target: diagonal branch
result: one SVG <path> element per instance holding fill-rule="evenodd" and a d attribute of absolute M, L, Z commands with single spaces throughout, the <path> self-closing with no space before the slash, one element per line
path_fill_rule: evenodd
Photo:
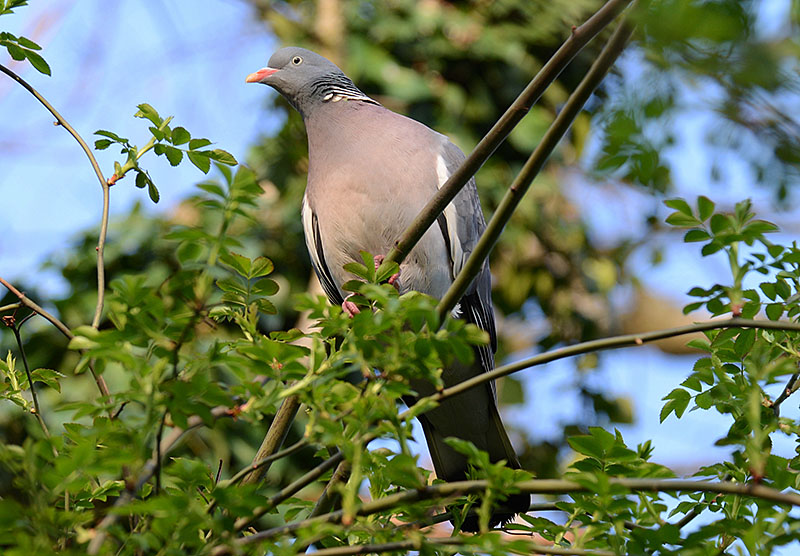
<path fill-rule="evenodd" d="M 594 91 L 598 86 L 624 49 L 634 29 L 623 19 L 584 78 L 570 96 L 563 108 L 554 121 L 509 188 L 489 222 L 486 229 L 456 278 L 437 306 L 437 310 L 442 320 L 456 305 L 480 271 L 507 223 L 536 176 L 540 173 L 546 161 Z"/>
<path fill-rule="evenodd" d="M 7 281 L 0 276 L 0 283 L 20 299 L 21 303 L 50 322 L 65 336 L 71 340 L 74 336 L 70 329 L 60 320 L 48 312 Z M 94 380 L 101 394 L 106 398 L 110 397 L 110 393 L 103 377 L 95 372 L 93 364 L 89 367 Z"/>
<path fill-rule="evenodd" d="M 10 69 L 0 64 L 0 72 L 4 73 L 14 80 L 34 96 L 55 118 L 57 123 L 66 129 L 79 144 L 88 158 L 100 183 L 103 193 L 102 216 L 97 248 L 97 261 L 98 297 L 92 324 L 94 328 L 98 328 L 104 304 L 105 288 L 104 250 L 108 228 L 109 206 L 109 195 L 110 187 L 102 172 L 99 165 L 90 148 L 81 136 L 69 123 L 35 88 Z"/>
<path fill-rule="evenodd" d="M 701 322 L 690 325 L 638 334 L 623 335 L 584 342 L 560 348 L 493 369 L 447 388 L 425 398 L 421 398 L 415 406 L 400 414 L 400 418 L 407 418 L 418 404 L 428 403 L 432 401 L 439 402 L 490 381 L 525 369 L 568 357 L 604 350 L 626 347 L 637 346 L 667 338 L 715 329 L 730 328 L 749 328 L 779 330 L 800 332 L 800 323 L 778 321 L 732 318 L 726 320 Z"/>
<path fill-rule="evenodd" d="M 299 395 L 291 395 L 284 399 L 274 417 L 260 448 L 254 457 L 251 471 L 242 480 L 243 484 L 252 484 L 261 481 L 269 468 L 271 462 L 266 460 L 281 448 L 300 405 Z M 256 466 L 255 463 L 265 461 L 262 465 Z"/>
<path fill-rule="evenodd" d="M 610 0 L 584 23 L 578 27 L 573 28 L 570 36 L 550 59 L 479 143 L 468 157 L 443 185 L 397 241 L 394 248 L 384 259 L 384 264 L 399 263 L 403 260 L 449 203 L 494 152 L 549 86 L 556 79 L 577 53 L 608 25 L 629 4 L 631 0 Z"/>

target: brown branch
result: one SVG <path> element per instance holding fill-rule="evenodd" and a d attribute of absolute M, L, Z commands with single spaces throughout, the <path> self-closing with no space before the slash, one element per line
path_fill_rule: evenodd
<path fill-rule="evenodd" d="M 591 95 L 599 85 L 624 49 L 633 31 L 632 27 L 623 19 L 583 79 L 574 91 L 516 177 L 501 201 L 474 249 L 461 269 L 458 275 L 438 304 L 437 310 L 442 321 L 458 303 L 483 267 L 486 259 L 496 243 L 515 210 L 549 157 L 576 118 Z"/>
<path fill-rule="evenodd" d="M 800 494 L 785 492 L 761 485 L 726 482 L 717 482 L 677 479 L 617 478 L 608 478 L 608 484 L 642 492 L 708 492 L 739 495 L 767 500 L 775 503 L 800 507 Z M 371 515 L 389 510 L 403 504 L 433 499 L 450 498 L 483 492 L 491 486 L 487 479 L 436 484 L 414 490 L 404 491 L 368 502 L 356 509 L 355 515 L 362 516 Z M 263 531 L 235 541 L 236 545 L 246 545 L 292 533 L 299 529 L 323 523 L 340 523 L 345 513 L 340 510 L 313 518 L 301 520 Z M 591 492 L 588 487 L 573 481 L 558 479 L 525 480 L 513 486 L 521 492 L 532 494 L 568 495 Z"/>
<path fill-rule="evenodd" d="M 22 304 L 43 317 L 56 327 L 59 331 L 69 339 L 73 339 L 74 335 L 66 325 L 54 316 L 48 312 L 7 281 L 0 276 L 0 283 L 5 287 L 13 294 L 17 296 Z"/>
<path fill-rule="evenodd" d="M 403 260 L 449 203 L 494 152 L 539 98 L 549 85 L 555 80 L 574 57 L 591 40 L 598 34 L 629 4 L 631 0 L 610 0 L 583 24 L 573 29 L 568 38 L 483 138 L 467 158 L 442 186 L 406 230 L 396 243 L 394 249 L 384 258 L 384 264 L 399 263 Z"/>
<path fill-rule="evenodd" d="M 304 448 L 310 445 L 306 439 L 302 439 L 286 448 L 274 453 L 260 460 L 253 461 L 253 463 L 242 469 L 229 479 L 219 483 L 216 487 L 226 487 L 238 483 L 246 476 L 255 470 L 268 465 L 275 461 L 294 454 Z"/>
<path fill-rule="evenodd" d="M 0 276 L 0 283 L 20 299 L 21 303 L 50 322 L 65 336 L 71 340 L 74 336 L 70 329 L 60 320 L 48 312 L 7 281 Z M 103 377 L 95 372 L 94 366 L 90 364 L 89 367 L 94 380 L 102 396 L 110 398 L 110 392 Z"/>
<path fill-rule="evenodd" d="M 284 399 L 274 417 L 259 449 L 253 460 L 252 471 L 242 480 L 243 484 L 252 484 L 260 481 L 268 470 L 272 460 L 268 460 L 283 444 L 300 405 L 299 395 L 291 395 Z M 264 464 L 258 466 L 254 464 L 263 460 Z"/>
<path fill-rule="evenodd" d="M 780 407 L 782 403 L 796 391 L 800 388 L 800 372 L 799 372 L 792 375 L 780 395 L 775 400 L 772 405 L 772 408 L 776 418 L 780 418 Z"/>
<path fill-rule="evenodd" d="M 499 367 L 471 378 L 425 398 L 421 398 L 417 403 L 439 402 L 490 381 L 525 369 L 568 357 L 604 350 L 635 346 L 667 338 L 715 329 L 730 328 L 752 328 L 800 332 L 800 323 L 778 321 L 733 318 L 719 321 L 710 321 L 639 334 L 628 334 L 584 342 L 554 350 Z M 401 414 L 400 418 L 406 418 L 413 413 L 411 408 Z"/>
<path fill-rule="evenodd" d="M 102 172 L 99 165 L 90 148 L 81 136 L 57 110 L 31 85 L 10 69 L 0 64 L 0 70 L 18 83 L 36 98 L 55 118 L 58 124 L 68 131 L 79 144 L 88 158 L 100 183 L 103 193 L 103 201 L 100 231 L 97 248 L 97 259 L 98 297 L 92 324 L 94 328 L 98 327 L 104 304 L 105 290 L 104 251 L 108 227 L 109 205 L 109 195 L 110 187 Z"/>

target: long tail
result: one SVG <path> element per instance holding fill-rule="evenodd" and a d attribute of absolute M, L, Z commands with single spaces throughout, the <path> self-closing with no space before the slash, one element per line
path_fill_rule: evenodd
<path fill-rule="evenodd" d="M 450 435 L 436 427 L 436 421 L 442 422 L 440 414 L 437 420 L 436 409 L 429 418 L 427 414 L 419 417 L 429 449 L 437 477 L 449 482 L 466 479 L 467 462 L 464 456 L 450 447 L 445 441 L 446 436 L 468 437 L 479 449 L 485 450 L 493 463 L 504 459 L 509 467 L 519 470 L 520 464 L 505 430 L 492 394 L 488 396 L 489 404 L 486 427 L 478 427 L 480 431 L 474 431 L 476 423 L 473 415 L 465 415 L 460 424 L 462 428 L 458 436 L 450 431 Z M 530 495 L 525 493 L 514 494 L 501 503 L 501 507 L 492 513 L 489 526 L 492 527 L 512 520 L 515 514 L 526 511 L 530 503 Z M 474 532 L 480 530 L 477 515 L 468 516 L 461 527 L 463 531 Z M 479 434 L 464 434 L 472 426 L 473 432 L 479 432 Z"/>

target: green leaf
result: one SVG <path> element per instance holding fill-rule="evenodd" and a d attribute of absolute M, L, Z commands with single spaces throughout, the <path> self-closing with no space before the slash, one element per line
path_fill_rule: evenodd
<path fill-rule="evenodd" d="M 200 151 L 200 153 L 206 154 L 206 156 L 219 163 L 231 166 L 237 165 L 236 159 L 229 153 L 221 149 L 215 149 L 210 151 Z"/>
<path fill-rule="evenodd" d="M 209 172 L 211 164 L 211 161 L 209 157 L 202 154 L 190 150 L 186 153 L 188 158 L 192 164 L 205 174 Z"/>
<path fill-rule="evenodd" d="M 698 210 L 698 215 L 701 221 L 705 221 L 713 214 L 715 207 L 714 202 L 704 196 L 699 196 L 697 200 Z"/>
<path fill-rule="evenodd" d="M 663 422 L 670 414 L 674 412 L 676 417 L 680 418 L 685 411 L 691 398 L 690 392 L 680 388 L 676 388 L 662 399 L 668 401 L 663 407 L 660 414 L 660 422 Z"/>
<path fill-rule="evenodd" d="M 252 261 L 252 266 L 248 275 L 248 278 L 255 278 L 268 275 L 274 270 L 274 266 L 271 260 L 262 256 L 260 256 Z"/>
<path fill-rule="evenodd" d="M 150 198 L 154 203 L 158 203 L 160 199 L 160 195 L 153 181 L 148 178 L 147 181 L 148 189 L 148 193 Z"/>
<path fill-rule="evenodd" d="M 269 296 L 273 295 L 278 292 L 279 288 L 278 283 L 271 279 L 265 278 L 257 281 L 251 288 L 251 292 L 256 295 L 260 295 Z"/>
<path fill-rule="evenodd" d="M 21 48 L 17 45 L 13 43 L 6 43 L 5 45 L 10 56 L 16 61 L 23 61 L 26 57 L 25 50 Z"/>
<path fill-rule="evenodd" d="M 176 256 L 179 262 L 184 266 L 187 262 L 200 259 L 205 250 L 203 246 L 197 243 L 188 241 L 181 244 L 176 251 Z"/>
<path fill-rule="evenodd" d="M 41 55 L 31 50 L 24 50 L 25 55 L 35 69 L 41 73 L 50 76 L 51 74 L 51 70 L 48 64 Z"/>
<path fill-rule="evenodd" d="M 41 46 L 26 37 L 21 36 L 17 38 L 18 44 L 23 47 L 28 49 L 35 50 L 41 50 Z"/>
<path fill-rule="evenodd" d="M 234 252 L 225 252 L 220 257 L 221 262 L 227 265 L 240 275 L 246 278 L 250 277 L 251 261 L 249 258 Z"/>
<path fill-rule="evenodd" d="M 189 149 L 194 150 L 211 144 L 210 140 L 203 138 L 198 138 L 189 140 Z"/>
<path fill-rule="evenodd" d="M 164 153 L 169 162 L 173 167 L 179 165 L 183 158 L 183 153 L 180 149 L 167 145 L 166 145 L 164 149 Z"/>
<path fill-rule="evenodd" d="M 127 143 L 129 139 L 121 137 L 114 133 L 110 131 L 104 130 L 97 130 L 93 134 L 106 137 L 116 142 L 123 143 Z"/>
<path fill-rule="evenodd" d="M 58 379 L 61 378 L 65 378 L 65 375 L 53 369 L 39 368 L 32 371 L 31 375 L 34 382 L 40 382 L 45 384 L 54 389 L 60 393 L 61 389 Z"/>
<path fill-rule="evenodd" d="M 705 230 L 699 229 L 694 229 L 687 231 L 684 237 L 684 243 L 706 241 L 711 239 L 711 235 Z"/>
<path fill-rule="evenodd" d="M 145 188 L 148 184 L 149 180 L 144 172 L 140 171 L 136 174 L 135 185 L 138 188 Z"/>
<path fill-rule="evenodd" d="M 695 220 L 692 210 L 688 203 L 684 199 L 680 198 L 674 198 L 676 199 L 665 200 L 664 203 L 666 206 L 673 209 L 679 213 L 685 216 L 690 217 Z"/>
<path fill-rule="evenodd" d="M 236 293 L 244 295 L 248 294 L 247 293 L 247 287 L 238 280 L 231 278 L 224 278 L 216 281 L 216 285 L 222 290 L 229 293 Z"/>
<path fill-rule="evenodd" d="M 99 150 L 103 150 L 109 147 L 113 142 L 109 139 L 99 139 L 95 141 L 95 149 Z"/>
<path fill-rule="evenodd" d="M 190 141 L 191 137 L 190 133 L 184 128 L 179 126 L 172 130 L 171 138 L 173 145 L 180 145 L 186 143 Z"/>
<path fill-rule="evenodd" d="M 733 230 L 733 222 L 730 216 L 718 213 L 713 215 L 710 221 L 710 226 L 712 231 L 716 236 L 725 231 Z"/>
<path fill-rule="evenodd" d="M 784 310 L 784 305 L 781 303 L 771 303 L 766 306 L 765 311 L 768 318 L 769 319 L 774 321 L 779 319 L 782 315 Z"/>
<path fill-rule="evenodd" d="M 150 105 L 146 103 L 142 103 L 137 106 L 139 110 L 134 114 L 134 117 L 143 118 L 147 119 L 152 122 L 155 126 L 159 127 L 163 123 L 163 119 L 159 115 L 157 111 Z"/>
<path fill-rule="evenodd" d="M 668 216 L 665 221 L 669 224 L 673 226 L 679 227 L 696 226 L 701 223 L 693 216 L 688 216 L 680 212 L 674 212 Z"/>
<path fill-rule="evenodd" d="M 744 329 L 738 335 L 734 343 L 734 351 L 739 358 L 743 359 L 753 346 L 755 341 L 756 333 L 755 329 Z"/>

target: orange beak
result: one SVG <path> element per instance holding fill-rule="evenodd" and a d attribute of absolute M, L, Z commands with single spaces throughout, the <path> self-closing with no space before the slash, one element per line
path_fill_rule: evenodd
<path fill-rule="evenodd" d="M 246 78 L 246 83 L 256 83 L 261 82 L 268 77 L 278 71 L 278 69 L 268 68 L 263 68 L 253 73 L 249 74 Z"/>

